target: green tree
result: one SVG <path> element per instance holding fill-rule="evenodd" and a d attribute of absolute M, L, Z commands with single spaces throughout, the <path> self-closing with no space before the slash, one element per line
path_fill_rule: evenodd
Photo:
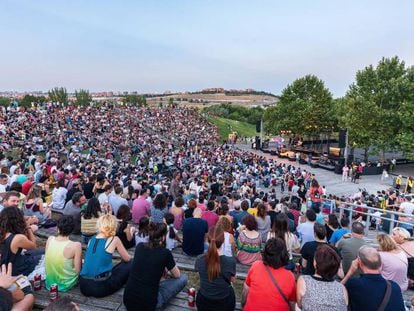
<path fill-rule="evenodd" d="M 407 114 L 407 110 L 410 106 L 408 102 L 414 91 L 414 83 L 410 82 L 409 75 L 409 70 L 405 67 L 405 63 L 399 60 L 397 56 L 392 58 L 382 58 L 375 68 L 371 65 L 357 72 L 355 81 L 350 87 L 346 96 L 346 110 L 345 117 L 343 118 L 345 126 L 350 130 L 349 134 L 350 142 L 356 146 L 367 148 L 372 146 L 375 152 L 379 154 L 383 160 L 385 150 L 386 151 L 399 149 L 401 144 L 406 145 L 407 139 L 410 135 L 410 133 L 405 134 L 401 132 L 401 118 L 406 118 Z M 407 124 L 409 130 L 411 125 Z"/>
<path fill-rule="evenodd" d="M 130 95 L 126 95 L 122 100 L 124 104 L 141 107 L 146 106 L 147 106 L 146 99 L 144 96 L 136 95 L 132 95 L 132 94 Z"/>
<path fill-rule="evenodd" d="M 313 136 L 322 133 L 331 132 L 336 127 L 337 121 L 334 114 L 335 108 L 333 104 L 332 94 L 325 86 L 323 81 L 313 75 L 308 75 L 294 81 L 283 90 L 277 105 L 273 106 L 266 110 L 264 116 L 265 126 L 268 131 L 276 134 L 283 130 L 289 130 L 294 134 Z"/>
<path fill-rule="evenodd" d="M 0 106 L 6 107 L 10 106 L 10 102 L 11 102 L 10 98 L 6 97 L 0 97 Z"/>
<path fill-rule="evenodd" d="M 75 90 L 76 104 L 76 105 L 81 106 L 85 106 L 89 105 L 92 100 L 92 96 L 90 94 L 88 90 L 80 89 L 79 91 Z"/>
<path fill-rule="evenodd" d="M 51 90 L 48 91 L 48 94 L 49 98 L 52 102 L 59 103 L 60 103 L 66 106 L 68 103 L 68 96 L 66 88 L 60 87 L 56 87 Z"/>

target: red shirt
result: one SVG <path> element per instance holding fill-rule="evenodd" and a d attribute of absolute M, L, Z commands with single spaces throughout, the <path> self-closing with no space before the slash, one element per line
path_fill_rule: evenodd
<path fill-rule="evenodd" d="M 209 211 L 204 211 L 201 218 L 207 221 L 209 230 L 212 226 L 215 226 L 219 218 L 219 217 L 215 212 Z"/>
<path fill-rule="evenodd" d="M 246 304 L 243 311 L 272 311 L 276 310 L 281 311 L 290 311 L 290 307 L 286 301 L 283 298 L 269 276 L 262 261 L 257 261 L 252 264 L 246 279 L 246 285 L 249 286 L 249 291 Z M 283 267 L 276 269 L 269 267 L 270 270 L 278 284 L 281 290 L 285 295 L 289 301 L 296 302 L 296 288 L 295 279 L 293 273 L 287 270 Z"/>

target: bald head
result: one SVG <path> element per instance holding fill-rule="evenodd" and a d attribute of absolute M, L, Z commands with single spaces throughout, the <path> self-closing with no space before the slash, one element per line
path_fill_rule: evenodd
<path fill-rule="evenodd" d="M 202 214 L 202 210 L 199 208 L 195 208 L 193 212 L 193 217 L 196 218 L 201 218 Z"/>
<path fill-rule="evenodd" d="M 368 269 L 373 270 L 378 270 L 381 266 L 381 258 L 378 252 L 375 248 L 367 246 L 363 246 L 359 249 L 358 256 L 362 264 Z"/>

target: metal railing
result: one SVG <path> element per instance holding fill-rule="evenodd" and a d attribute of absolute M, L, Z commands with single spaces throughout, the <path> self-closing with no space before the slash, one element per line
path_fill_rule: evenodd
<path fill-rule="evenodd" d="M 381 208 L 367 206 L 351 203 L 345 202 L 341 202 L 341 204 L 335 208 L 339 210 L 339 218 L 341 219 L 346 211 L 350 211 L 348 217 L 351 223 L 355 213 L 366 216 L 365 225 L 367 231 L 371 223 L 371 218 L 379 219 L 390 222 L 389 231 L 391 232 L 396 225 L 403 224 L 411 226 L 414 226 L 414 223 L 399 220 L 397 217 L 405 217 L 414 218 L 414 215 L 410 214 L 403 213 L 390 210 L 386 210 Z M 358 211 L 354 210 L 359 207 L 363 209 L 362 211 L 358 210 Z M 385 213 L 391 216 L 389 217 L 384 217 Z M 376 225 L 378 230 L 379 223 L 377 221 Z M 380 212 L 382 214 L 376 214 Z M 332 214 L 332 208 L 331 211 Z"/>

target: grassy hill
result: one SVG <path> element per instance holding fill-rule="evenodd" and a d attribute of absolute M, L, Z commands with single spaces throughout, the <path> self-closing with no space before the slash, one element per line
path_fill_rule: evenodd
<path fill-rule="evenodd" d="M 220 137 L 220 141 L 223 141 L 224 139 L 228 139 L 228 135 L 235 130 L 239 136 L 246 136 L 251 137 L 256 135 L 255 125 L 244 122 L 237 121 L 213 116 L 208 117 L 208 121 L 218 126 L 219 135 Z"/>

